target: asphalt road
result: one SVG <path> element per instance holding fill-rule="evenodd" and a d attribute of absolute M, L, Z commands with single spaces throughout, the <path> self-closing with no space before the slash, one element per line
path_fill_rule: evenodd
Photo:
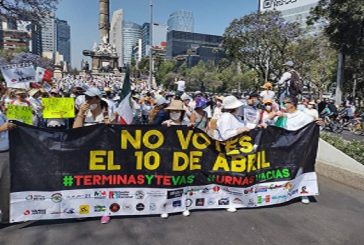
<path fill-rule="evenodd" d="M 291 245 L 302 244 L 306 245 L 319 244 L 328 244 L 332 245 L 339 244 L 352 245 L 364 243 L 364 192 L 342 185 L 319 175 L 319 183 L 321 195 L 317 197 L 317 201 L 307 205 L 297 202 L 293 202 L 286 205 L 267 208 L 249 209 L 243 209 L 235 213 L 229 213 L 223 210 L 193 212 L 189 218 L 181 215 L 174 215 L 165 220 L 155 216 L 151 217 L 115 218 L 107 225 L 100 224 L 99 219 L 46 221 L 30 222 L 4 226 L 0 227 L 0 244 L 13 245 L 74 244 L 78 245 L 105 244 L 111 245 L 130 244 L 181 244 L 185 245 L 192 244 L 204 245 L 227 244 L 237 245 L 244 244 L 270 244 Z"/>

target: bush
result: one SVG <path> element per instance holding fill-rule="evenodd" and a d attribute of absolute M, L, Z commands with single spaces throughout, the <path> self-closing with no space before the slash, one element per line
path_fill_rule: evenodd
<path fill-rule="evenodd" d="M 338 149 L 354 159 L 360 163 L 364 165 L 364 143 L 360 141 L 354 140 L 349 141 L 345 140 L 341 137 L 330 134 L 325 133 L 321 133 L 321 138 Z"/>

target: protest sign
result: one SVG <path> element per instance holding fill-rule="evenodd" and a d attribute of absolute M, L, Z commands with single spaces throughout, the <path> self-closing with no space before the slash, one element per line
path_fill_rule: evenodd
<path fill-rule="evenodd" d="M 43 111 L 43 118 L 47 119 L 50 118 L 73 118 L 75 117 L 75 113 L 74 98 L 44 98 L 42 99 Z"/>
<path fill-rule="evenodd" d="M 289 131 L 276 127 L 254 130 L 237 136 L 224 142 L 215 141 L 202 131 L 181 126 L 136 126 L 106 125 L 102 124 L 70 130 L 50 130 L 31 127 L 18 123 L 18 127 L 10 132 L 10 149 L 11 183 L 10 206 L 11 204 L 10 223 L 28 220 L 59 219 L 102 216 L 106 213 L 113 215 L 143 215 L 181 212 L 187 209 L 250 208 L 282 203 L 301 196 L 319 195 L 314 167 L 319 135 L 318 125 L 312 123 L 297 131 Z"/>
<path fill-rule="evenodd" d="M 32 64 L 13 64 L 15 65 L 10 65 L 1 67 L 1 71 L 4 78 L 7 84 L 8 89 L 9 88 L 17 88 L 28 89 L 29 87 L 30 82 L 34 82 L 35 80 L 35 70 Z"/>
<path fill-rule="evenodd" d="M 22 106 L 12 105 L 8 105 L 7 108 L 6 113 L 8 120 L 15 120 L 31 125 L 33 124 L 33 115 L 32 108 L 29 106 Z"/>

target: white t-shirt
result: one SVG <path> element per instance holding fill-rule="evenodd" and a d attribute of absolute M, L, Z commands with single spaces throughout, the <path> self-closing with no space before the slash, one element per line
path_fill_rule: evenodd
<path fill-rule="evenodd" d="M 275 92 L 270 90 L 265 90 L 264 92 L 263 90 L 260 94 L 260 98 L 261 96 L 263 100 L 268 99 L 272 99 L 270 100 L 274 101 Z"/>
<path fill-rule="evenodd" d="M 9 142 L 8 135 L 8 131 L 5 131 L 0 133 L 0 151 L 5 151 L 9 149 Z M 5 115 L 0 111 L 0 126 L 6 123 L 7 121 L 7 119 Z"/>
<path fill-rule="evenodd" d="M 181 80 L 177 81 L 177 91 L 181 91 L 184 92 L 185 90 L 185 81 L 184 80 Z"/>
<path fill-rule="evenodd" d="M 244 122 L 240 120 L 232 114 L 227 112 L 223 112 L 217 122 L 217 130 L 218 132 L 215 138 L 221 140 L 226 140 L 237 135 L 238 134 L 237 129 L 245 127 L 245 126 Z"/>
<path fill-rule="evenodd" d="M 301 111 L 297 110 L 293 113 L 286 113 L 285 115 L 287 116 L 287 120 L 285 129 L 289 130 L 294 131 L 298 130 L 308 124 L 314 121 L 312 117 Z"/>
<path fill-rule="evenodd" d="M 317 110 L 312 108 L 313 109 L 305 108 L 304 112 L 308 115 L 312 117 L 314 119 L 312 120 L 317 120 L 319 117 L 318 111 Z"/>

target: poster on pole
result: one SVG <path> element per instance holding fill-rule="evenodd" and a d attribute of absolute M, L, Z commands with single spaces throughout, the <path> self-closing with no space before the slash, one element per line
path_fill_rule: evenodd
<path fill-rule="evenodd" d="M 223 142 L 214 140 L 202 131 L 182 126 L 131 125 L 127 126 L 102 124 L 68 130 L 54 130 L 35 128 L 17 122 L 17 127 L 10 132 L 10 171 L 11 175 L 10 200 L 10 222 L 19 222 L 29 220 L 60 219 L 101 216 L 107 214 L 112 216 L 145 215 L 182 212 L 186 210 L 240 208 L 252 208 L 280 204 L 302 196 L 311 196 L 318 195 L 317 177 L 314 168 L 319 136 L 319 128 L 314 122 L 297 131 L 289 131 L 276 127 L 252 130 Z"/>
<path fill-rule="evenodd" d="M 75 111 L 74 98 L 44 98 L 42 99 L 43 111 L 43 118 L 47 119 L 54 118 L 74 118 L 75 116 Z"/>

